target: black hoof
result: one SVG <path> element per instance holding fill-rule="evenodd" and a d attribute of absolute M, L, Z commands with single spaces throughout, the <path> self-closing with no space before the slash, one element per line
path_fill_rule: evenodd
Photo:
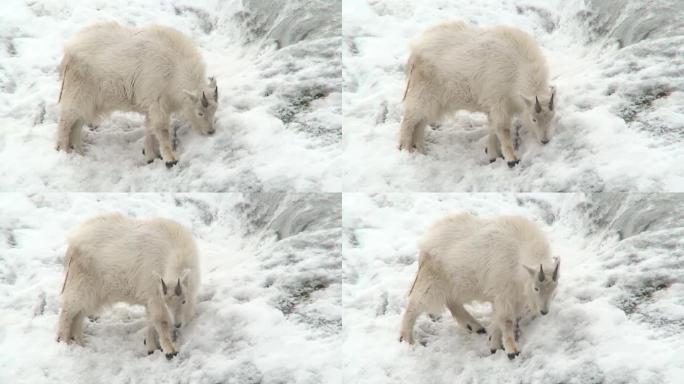
<path fill-rule="evenodd" d="M 489 159 L 489 162 L 490 164 L 496 161 L 496 157 L 495 159 Z"/>
<path fill-rule="evenodd" d="M 479 329 L 475 332 L 478 334 L 486 334 L 486 330 L 483 328 Z"/>
<path fill-rule="evenodd" d="M 509 359 L 509 360 L 513 360 L 516 356 L 516 354 L 510 353 L 508 354 L 507 355 Z"/>
<path fill-rule="evenodd" d="M 490 353 L 493 354 L 495 354 L 497 350 L 495 349 L 490 349 Z"/>
<path fill-rule="evenodd" d="M 165 355 L 167 359 L 168 360 L 172 359 L 174 357 L 179 353 L 177 352 L 172 352 L 174 353 L 169 353 L 165 354 Z"/>
<path fill-rule="evenodd" d="M 178 161 L 176 160 L 168 162 L 165 163 L 165 164 L 168 169 L 169 169 L 176 165 Z"/>
<path fill-rule="evenodd" d="M 549 143 L 549 140 L 542 140 L 543 141 L 541 141 L 543 145 L 544 143 L 544 145 Z"/>
<path fill-rule="evenodd" d="M 468 330 L 472 332 L 472 329 L 470 325 L 469 324 L 466 326 Z"/>
<path fill-rule="evenodd" d="M 400 343 L 403 341 L 403 336 L 400 336 L 398 340 Z"/>
<path fill-rule="evenodd" d="M 148 160 L 147 163 L 148 164 L 154 163 L 152 162 L 155 160 L 151 159 L 153 160 Z"/>
<path fill-rule="evenodd" d="M 520 355 L 520 351 L 519 351 L 515 353 L 515 357 L 516 356 Z"/>
<path fill-rule="evenodd" d="M 154 350 L 150 351 L 147 352 L 148 355 L 152 355 L 154 352 Z"/>
<path fill-rule="evenodd" d="M 514 160 L 516 161 L 511 161 L 507 162 L 508 167 L 511 168 L 512 168 L 520 162 L 520 160 Z"/>

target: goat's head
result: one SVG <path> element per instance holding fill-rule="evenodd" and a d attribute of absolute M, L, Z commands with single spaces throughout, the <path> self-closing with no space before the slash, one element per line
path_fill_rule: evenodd
<path fill-rule="evenodd" d="M 543 144 L 549 143 L 549 129 L 552 121 L 555 115 L 555 99 L 556 89 L 552 86 L 546 94 L 528 96 L 524 95 L 520 95 L 524 103 L 525 107 L 521 116 L 524 125 L 534 131 L 539 141 Z"/>
<path fill-rule="evenodd" d="M 543 315 L 545 315 L 549 312 L 550 302 L 554 295 L 558 284 L 559 274 L 560 259 L 556 258 L 553 266 L 548 266 L 546 271 L 541 263 L 538 267 L 523 266 L 527 272 L 529 276 L 526 286 L 526 294 L 530 302 L 533 311 L 537 311 Z"/>
<path fill-rule="evenodd" d="M 215 132 L 214 119 L 218 104 L 218 90 L 215 78 L 210 77 L 207 85 L 201 89 L 192 91 L 188 90 L 183 90 L 188 101 L 184 105 L 183 111 L 186 118 L 191 124 L 194 129 L 201 133 L 210 135 Z"/>
<path fill-rule="evenodd" d="M 188 283 L 190 270 L 186 269 L 173 281 L 166 282 L 163 278 L 158 277 L 159 285 L 159 292 L 168 310 L 168 314 L 171 323 L 175 329 L 179 329 L 182 325 L 191 319 L 194 314 L 194 298 L 188 294 Z"/>

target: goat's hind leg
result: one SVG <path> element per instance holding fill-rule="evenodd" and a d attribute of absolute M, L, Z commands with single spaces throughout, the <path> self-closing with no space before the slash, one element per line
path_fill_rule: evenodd
<path fill-rule="evenodd" d="M 476 320 L 472 316 L 463 306 L 461 303 L 451 301 L 447 301 L 447 307 L 456 321 L 470 331 L 474 331 L 479 334 L 485 334 L 486 332 L 485 328 Z"/>
<path fill-rule="evenodd" d="M 69 142 L 72 149 L 77 153 L 82 155 L 84 153 L 81 135 L 82 135 L 82 123 L 77 121 L 72 125 L 70 133 Z"/>
<path fill-rule="evenodd" d="M 420 298 L 412 295 L 409 300 L 407 308 L 403 316 L 401 330 L 399 340 L 400 342 L 405 341 L 412 345 L 415 341 L 413 335 L 413 329 L 415 325 L 417 317 L 422 313 L 419 302 Z"/>
<path fill-rule="evenodd" d="M 419 132 L 422 130 L 424 131 L 424 124 L 422 119 L 416 117 L 412 114 L 408 113 L 404 115 L 401 123 L 399 143 L 399 150 L 407 150 L 408 152 L 412 152 L 416 149 L 416 144 L 414 140 L 416 136 L 416 130 L 421 137 L 424 133 Z M 422 125 L 422 129 L 418 127 Z"/>
<path fill-rule="evenodd" d="M 57 142 L 56 149 L 66 151 L 64 152 L 69 153 L 73 150 L 71 139 L 72 135 L 72 131 L 77 124 L 77 120 L 73 119 L 68 114 L 61 117 L 58 123 Z"/>
<path fill-rule="evenodd" d="M 58 342 L 62 341 L 70 345 L 74 341 L 75 341 L 80 343 L 82 324 L 78 324 L 79 321 L 83 323 L 84 314 L 82 309 L 78 308 L 67 302 L 68 303 L 63 303 L 59 318 L 57 340 Z"/>

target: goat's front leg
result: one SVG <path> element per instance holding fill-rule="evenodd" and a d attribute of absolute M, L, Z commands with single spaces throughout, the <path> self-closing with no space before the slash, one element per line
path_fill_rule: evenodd
<path fill-rule="evenodd" d="M 154 321 L 154 329 L 156 332 L 162 349 L 167 359 L 170 359 L 178 354 L 174 344 L 171 339 L 171 327 L 169 323 L 165 321 Z"/>
<path fill-rule="evenodd" d="M 146 328 L 146 335 L 144 339 L 144 344 L 146 345 L 148 354 L 149 355 L 153 354 L 156 349 L 161 349 L 159 343 L 158 337 L 153 324 L 149 324 Z"/>
<path fill-rule="evenodd" d="M 490 113 L 491 118 L 490 123 L 491 128 L 496 134 L 501 146 L 501 151 L 509 167 L 513 167 L 520 162 L 516 154 L 513 145 L 510 129 L 512 120 L 508 115 L 501 113 Z M 489 154 L 490 160 L 493 153 Z"/>
<path fill-rule="evenodd" d="M 514 359 L 520 352 L 516 339 L 516 322 L 514 316 L 509 318 L 503 318 L 499 320 L 499 323 L 501 328 L 503 345 L 509 359 Z"/>
<path fill-rule="evenodd" d="M 150 123 L 153 132 L 159 142 L 159 148 L 163 159 L 167 167 L 170 168 L 177 164 L 177 160 L 173 150 L 172 141 L 169 129 L 170 120 L 169 115 L 161 111 L 160 107 L 157 106 L 152 108 L 149 114 Z"/>
<path fill-rule="evenodd" d="M 142 152 L 148 165 L 151 163 L 157 158 L 161 158 L 159 151 L 159 143 L 155 135 L 155 132 L 150 120 L 149 116 L 145 116 L 145 127 L 144 148 Z"/>

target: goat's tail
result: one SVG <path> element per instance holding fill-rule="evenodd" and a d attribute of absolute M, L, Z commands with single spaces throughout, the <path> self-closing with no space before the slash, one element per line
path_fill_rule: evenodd
<path fill-rule="evenodd" d="M 73 257 L 73 256 L 76 251 L 75 247 L 69 246 L 66 253 L 65 260 L 65 264 L 66 270 L 64 279 L 62 287 L 60 294 L 63 294 L 65 288 L 69 277 L 70 267 Z"/>
<path fill-rule="evenodd" d="M 407 296 L 411 295 L 417 283 L 421 276 L 421 271 L 425 262 L 425 260 L 428 256 L 427 252 L 421 250 L 419 254 L 419 263 L 418 270 L 415 277 Z"/>
<path fill-rule="evenodd" d="M 416 62 L 414 55 L 412 54 L 409 58 L 407 62 L 406 67 L 407 82 L 404 94 L 401 102 L 405 101 L 407 95 L 410 87 L 411 81 L 412 76 L 415 65 L 415 60 Z"/>
<path fill-rule="evenodd" d="M 61 63 L 60 67 L 61 71 L 60 75 L 61 79 L 61 84 L 59 96 L 58 101 L 59 104 L 61 101 L 65 81 L 70 60 L 70 55 L 66 54 L 65 54 Z"/>

